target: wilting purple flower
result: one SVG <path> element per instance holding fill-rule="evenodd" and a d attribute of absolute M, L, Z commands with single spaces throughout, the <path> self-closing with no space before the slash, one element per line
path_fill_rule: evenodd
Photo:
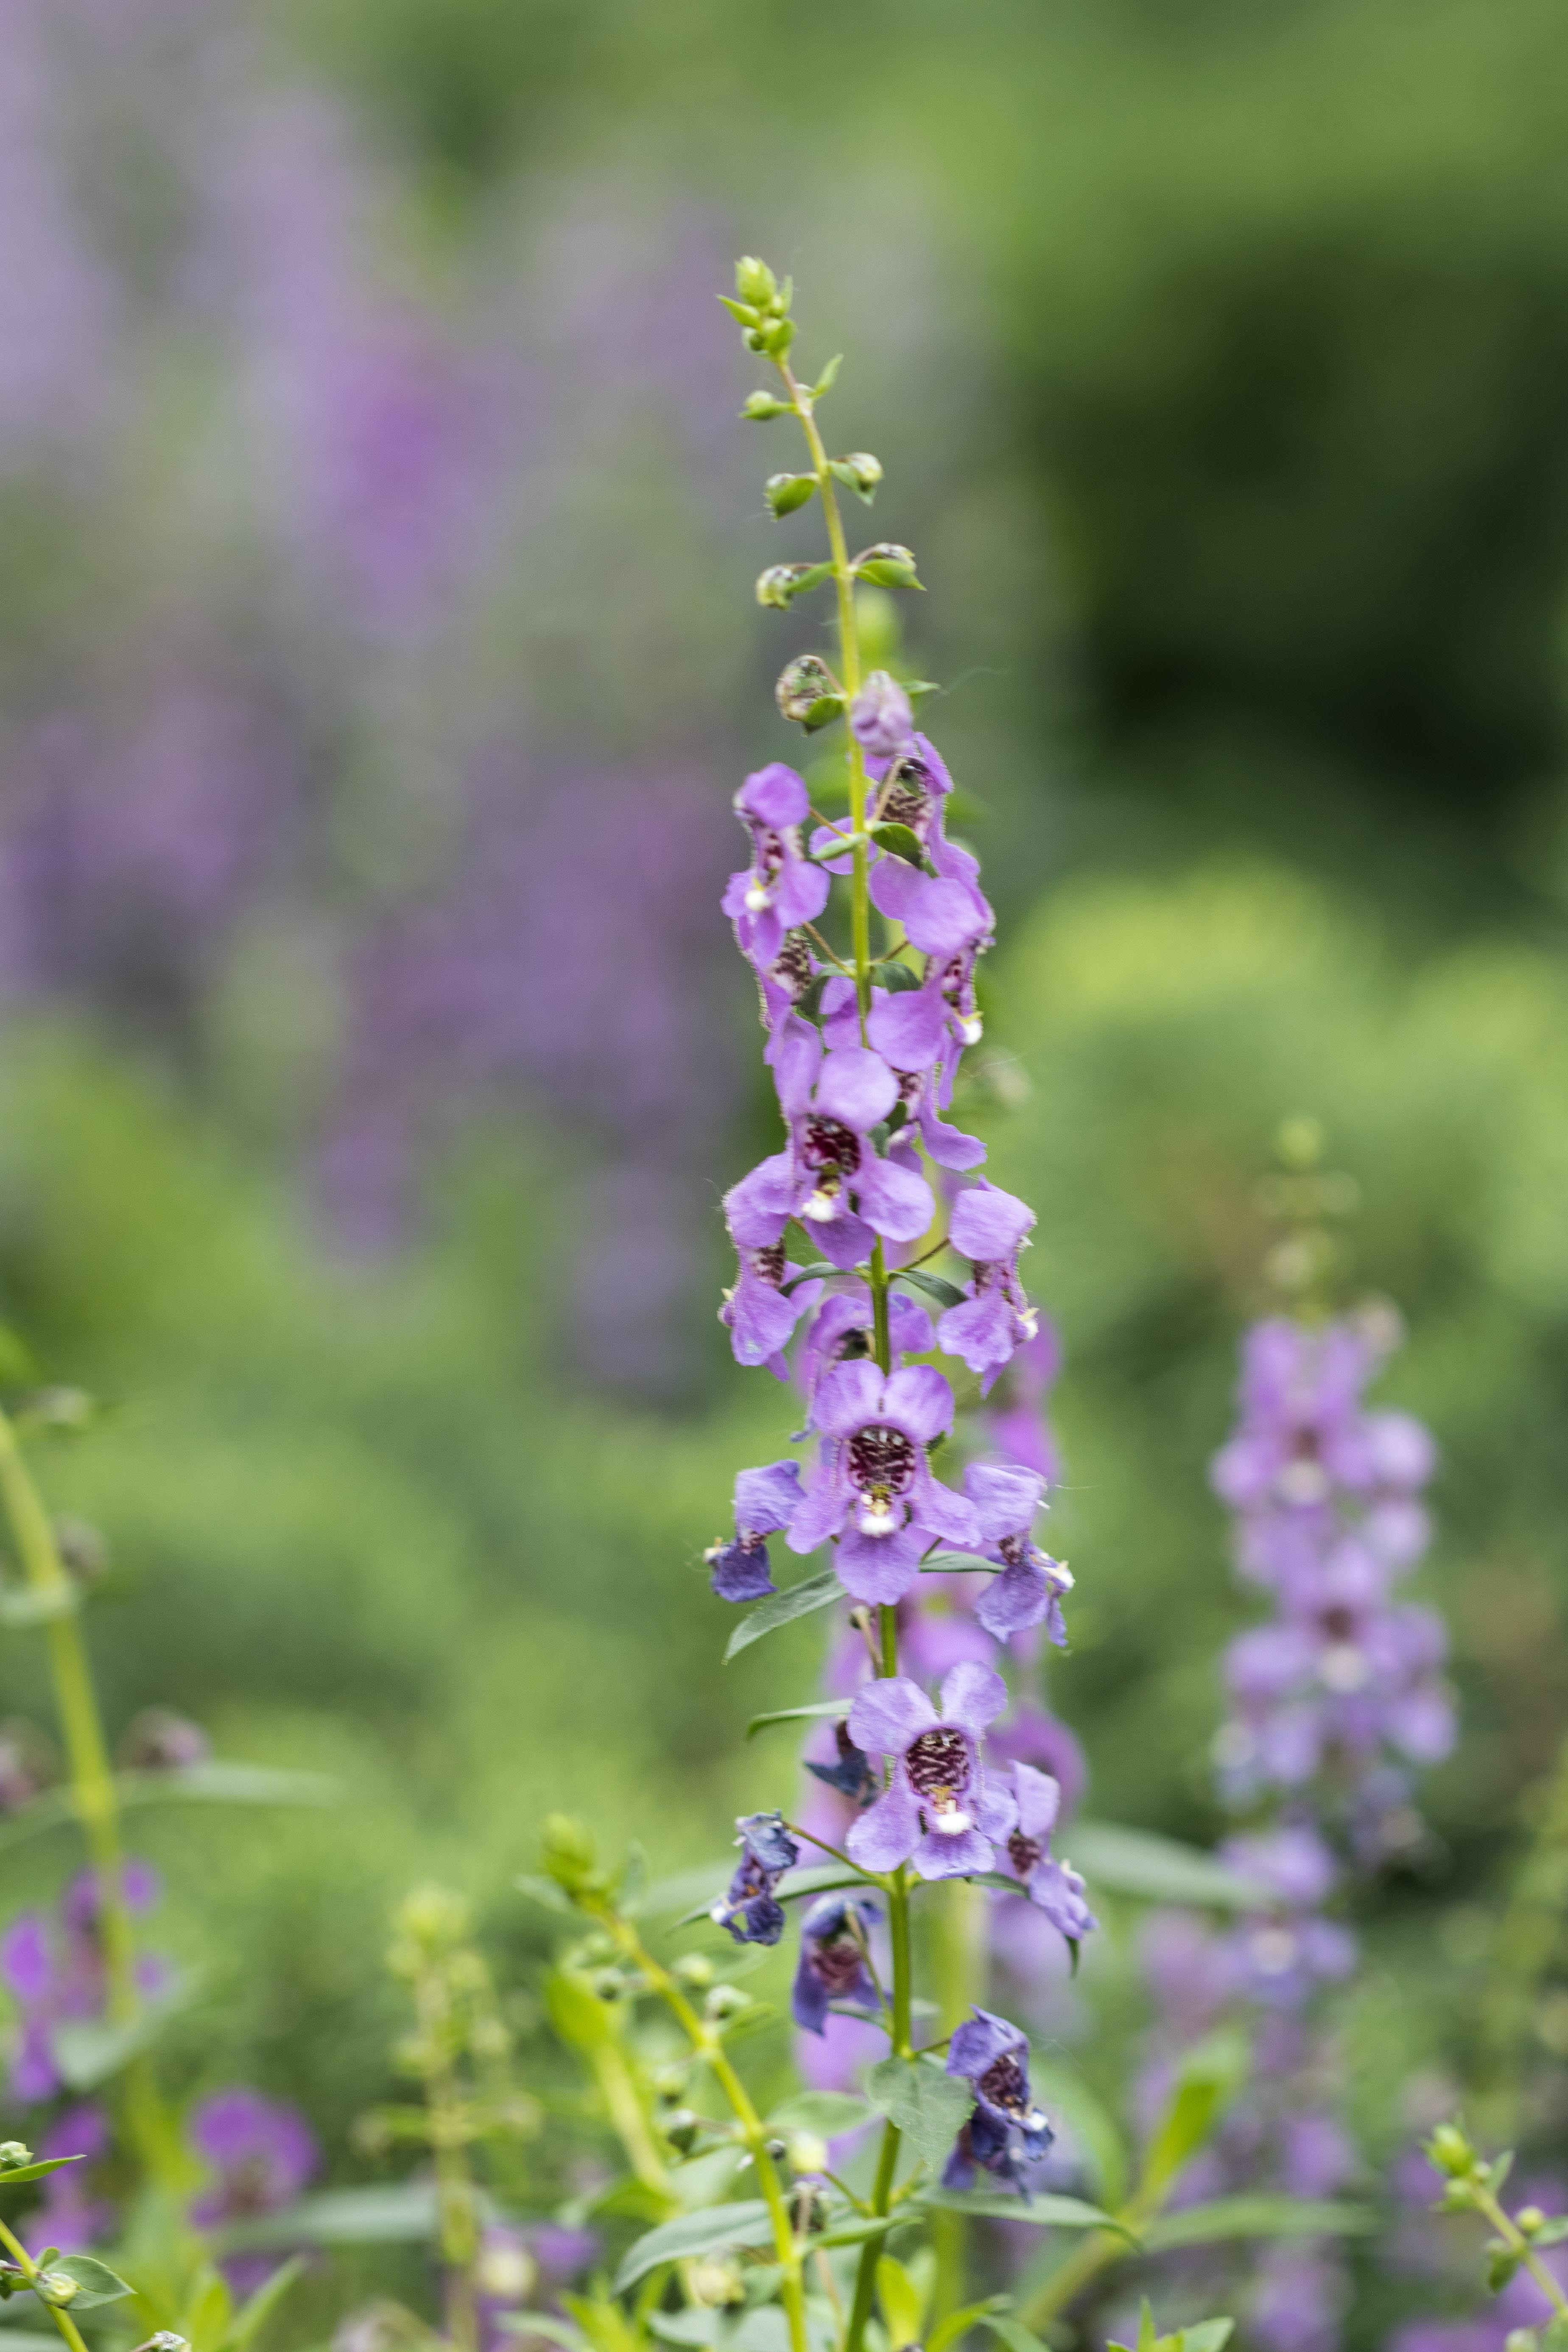
<path fill-rule="evenodd" d="M 938 1342 L 946 1352 L 960 1357 L 981 1380 L 984 1394 L 1020 1345 L 1037 1337 L 1038 1320 L 1019 1283 L 1016 1262 L 1037 1217 L 1025 1202 L 984 1181 L 959 1194 L 952 1206 L 948 1238 L 952 1247 L 973 1261 L 973 1276 L 964 1304 L 945 1310 L 938 1323 Z"/>
<path fill-rule="evenodd" d="M 1028 1898 L 1070 1942 L 1078 1942 L 1099 1925 L 1084 1898 L 1084 1880 L 1070 1865 L 1050 1856 L 1050 1838 L 1060 1810 L 1061 1791 L 1056 1780 L 1026 1763 L 1016 1762 L 1011 1769 L 1017 1822 L 1006 1839 L 1007 1864 L 1023 1884 Z"/>
<path fill-rule="evenodd" d="M 76 2157 L 83 2159 L 47 2177 L 40 2186 L 40 2202 L 20 2230 L 25 2243 L 33 2254 L 52 2244 L 64 2253 L 87 2252 L 106 2237 L 114 2226 L 115 2208 L 90 2193 L 90 2165 L 108 2152 L 110 2136 L 103 2110 L 89 2102 L 70 2106 L 59 2116 L 37 2145 L 36 2154 L 44 2160 Z"/>
<path fill-rule="evenodd" d="M 831 1764 L 804 1759 L 805 1770 L 819 1781 L 861 1807 L 874 1797 L 879 1783 L 866 1754 L 855 1746 L 845 1719 L 834 1725 L 835 1759 Z"/>
<path fill-rule="evenodd" d="M 737 1603 L 763 1597 L 774 1591 L 766 1542 L 768 1535 L 789 1527 L 801 1500 L 799 1465 L 791 1460 L 738 1472 L 734 1490 L 735 1535 L 729 1543 L 712 1546 L 704 1556 L 712 1571 L 711 1589 L 721 1599 Z"/>
<path fill-rule="evenodd" d="M 192 2147 L 215 2176 L 210 2186 L 190 2203 L 190 2218 L 198 2229 L 214 2232 L 237 2222 L 286 2209 L 296 2200 L 319 2168 L 321 2149 L 304 2116 L 294 2105 L 271 2099 L 247 2086 L 235 2085 L 210 2095 L 192 2110 L 187 2127 Z M 277 2268 L 277 2256 L 261 2253 L 232 2257 L 224 2266 L 236 2293 L 250 2294 Z"/>
<path fill-rule="evenodd" d="M 786 1916 L 774 1895 L 775 1885 L 799 1859 L 799 1847 L 784 1828 L 782 1815 L 773 1811 L 737 1819 L 742 1855 L 726 1895 L 712 1906 L 710 1916 L 716 1923 L 726 1927 L 735 1941 L 775 1945 L 783 1934 Z"/>
<path fill-rule="evenodd" d="M 1044 2157 L 1055 2136 L 1043 2112 L 1034 2103 L 1029 2083 L 1027 2038 L 1006 2021 L 975 2006 L 973 2017 L 956 2029 L 950 2043 L 946 2072 L 969 2080 L 976 2102 L 942 2173 L 942 2186 L 962 2190 L 972 2187 L 976 2166 L 1024 2189 L 1021 2164 Z"/>
<path fill-rule="evenodd" d="M 815 1415 L 822 1437 L 816 1475 L 787 1532 L 789 1548 L 805 1555 L 837 1535 L 836 1571 L 856 1599 L 885 1604 L 901 1598 L 917 1573 L 921 1554 L 937 1538 L 972 1546 L 979 1534 L 973 1507 L 933 1478 L 925 1448 L 952 1424 L 954 1402 L 947 1381 L 930 1367 L 905 1367 L 885 1378 L 876 1363 L 859 1360 L 838 1365 L 818 1386 Z"/>
<path fill-rule="evenodd" d="M 783 763 L 774 762 L 749 775 L 734 797 L 734 809 L 752 835 L 752 856 L 750 867 L 731 876 L 721 908 L 735 926 L 738 943 L 762 976 L 780 954 L 786 934 L 821 915 L 831 886 L 826 871 L 805 858 L 799 830 L 809 811 L 809 796 L 801 777 Z"/>
<path fill-rule="evenodd" d="M 847 726 L 864 751 L 877 757 L 892 758 L 912 746 L 914 737 L 913 716 L 908 694 L 887 671 L 871 671 L 849 705 Z"/>
<path fill-rule="evenodd" d="M 989 1783 L 981 1759 L 980 1742 L 986 1728 L 1007 1703 L 1006 1685 L 993 1669 L 966 1661 L 952 1668 L 942 1685 L 942 1716 L 918 1685 L 902 1676 L 879 1679 L 858 1691 L 849 1713 L 849 1734 L 862 1750 L 893 1759 L 891 1786 L 848 1830 L 846 1843 L 852 1859 L 868 1871 L 890 1871 L 910 1858 L 919 1875 L 930 1879 L 965 1875 L 994 1866 L 994 1842 L 1005 1839 L 1017 1818 L 1012 1798 Z"/>
<path fill-rule="evenodd" d="M 974 1607 L 980 1623 L 999 1641 L 1043 1622 L 1052 1643 L 1064 1647 L 1067 1637 L 1059 1597 L 1073 1586 L 1068 1570 L 1047 1555 L 1032 1540 L 1032 1524 L 1041 1504 L 1044 1482 L 1037 1474 L 1006 1465 L 971 1464 L 964 1474 L 965 1493 L 974 1507 L 984 1554 L 1002 1563 L 1002 1574 L 988 1582 Z"/>
<path fill-rule="evenodd" d="M 831 2002 L 857 2001 L 873 2008 L 879 2007 L 879 1997 L 866 1963 L 866 1937 L 880 1914 L 874 1903 L 830 1894 L 818 1899 L 809 1909 L 802 1925 L 800 1954 L 792 1993 L 792 2013 L 797 2026 L 818 2036 L 823 2034 Z"/>

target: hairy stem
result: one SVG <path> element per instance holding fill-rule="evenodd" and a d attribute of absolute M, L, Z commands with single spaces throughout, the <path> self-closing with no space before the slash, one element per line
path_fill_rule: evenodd
<path fill-rule="evenodd" d="M 693 2009 L 672 1977 L 648 1954 L 633 1927 L 607 1904 L 588 1906 L 626 1957 L 634 1963 L 651 1989 L 668 2007 L 700 2059 L 710 2067 L 734 2115 L 754 2167 L 772 2222 L 775 2254 L 783 2274 L 783 2299 L 790 2332 L 792 2352 L 808 2352 L 802 2255 L 775 2165 L 768 2148 L 768 2136 L 748 2092 L 731 2063 L 717 2032 Z"/>
<path fill-rule="evenodd" d="M 20 2241 L 4 2223 L 0 2223 L 0 2243 L 5 2246 L 30 2285 L 36 2287 L 41 2273 Z M 38 2299 L 49 2312 L 58 2332 L 74 2352 L 87 2352 L 87 2347 L 78 2328 L 66 2309 L 48 2302 L 41 2294 Z"/>

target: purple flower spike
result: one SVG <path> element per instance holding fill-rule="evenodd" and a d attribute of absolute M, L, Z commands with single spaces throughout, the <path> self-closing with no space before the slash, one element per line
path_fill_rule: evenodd
<path fill-rule="evenodd" d="M 876 757 L 891 758 L 914 746 L 913 713 L 907 693 L 887 671 L 879 670 L 871 672 L 849 705 L 848 722 L 850 731 L 865 751 Z"/>
<path fill-rule="evenodd" d="M 1004 1465 L 971 1464 L 964 1473 L 964 1488 L 977 1514 L 984 1555 L 1001 1563 L 1003 1573 L 991 1581 L 974 1607 L 977 1620 L 994 1639 L 1005 1640 L 1015 1633 L 1044 1622 L 1049 1639 L 1059 1647 L 1066 1645 L 1067 1634 L 1060 1597 L 1073 1586 L 1068 1569 L 1043 1552 L 1032 1540 L 1032 1524 L 1043 1499 L 1045 1480 L 1037 1473 Z"/>
<path fill-rule="evenodd" d="M 956 2028 L 950 2047 L 946 2072 L 971 2082 L 976 2105 L 960 2133 L 942 2176 L 942 2186 L 962 2190 L 973 2186 L 976 2166 L 1027 2191 L 1022 2177 L 1022 2163 L 1044 2157 L 1055 2136 L 1044 2114 L 1033 2102 L 1028 2075 L 1028 2044 L 1026 2037 L 1006 2021 L 976 2006 L 972 2020 Z"/>
<path fill-rule="evenodd" d="M 715 1923 L 727 1928 L 736 1942 L 776 1945 L 785 1926 L 785 1913 L 773 1895 L 778 1880 L 798 1862 L 799 1847 L 784 1828 L 782 1815 L 775 1811 L 737 1819 L 742 1855 L 726 1894 L 712 1906 L 710 1915 Z"/>
<path fill-rule="evenodd" d="M 800 1466 L 791 1460 L 737 1473 L 734 1492 L 735 1535 L 729 1543 L 710 1547 L 703 1557 L 712 1571 L 711 1589 L 719 1598 L 736 1603 L 762 1598 L 773 1592 L 766 1536 L 789 1527 L 801 1500 Z"/>
<path fill-rule="evenodd" d="M 1070 1942 L 1078 1943 L 1099 1925 L 1084 1900 L 1084 1879 L 1069 1865 L 1050 1856 L 1049 1843 L 1061 1806 L 1061 1790 L 1056 1780 L 1024 1762 L 1013 1764 L 1013 1785 L 1018 1820 L 1005 1844 L 1009 1866 L 1024 1884 L 1028 1898 Z"/>
<path fill-rule="evenodd" d="M 840 1894 L 821 1896 L 808 1911 L 803 1923 L 800 1955 L 792 1994 L 792 2014 L 798 2027 L 819 2036 L 824 2034 L 831 2002 L 855 2001 L 877 2010 L 880 2005 L 877 1989 L 866 1965 L 866 1940 L 869 1928 L 881 1916 L 874 1904 L 862 1900 L 852 1901 Z"/>
<path fill-rule="evenodd" d="M 1018 1347 L 1038 1337 L 1038 1320 L 1018 1281 L 1017 1260 L 1036 1217 L 1026 1203 L 982 1180 L 975 1187 L 960 1193 L 953 1205 L 949 1234 L 951 1246 L 973 1261 L 974 1270 L 964 1304 L 946 1310 L 938 1323 L 938 1344 L 948 1353 L 960 1357 L 980 1378 L 985 1394 Z"/>
<path fill-rule="evenodd" d="M 986 1727 L 1006 1705 L 1006 1685 L 993 1669 L 967 1660 L 952 1668 L 942 1686 L 942 1717 L 918 1685 L 903 1677 L 880 1678 L 858 1693 L 848 1716 L 850 1736 L 861 1749 L 894 1759 L 891 1787 L 848 1830 L 845 1843 L 853 1861 L 867 1871 L 889 1871 L 911 1857 L 919 1875 L 930 1879 L 967 1875 L 994 1866 L 994 1841 L 1005 1840 L 1016 1823 L 1016 1807 L 1006 1792 L 987 1783 L 979 1744 Z"/>
<path fill-rule="evenodd" d="M 773 965 L 782 950 L 786 933 L 822 914 L 831 887 L 827 873 L 805 858 L 799 828 L 809 812 L 808 793 L 800 777 L 784 764 L 775 762 L 748 776 L 735 796 L 734 808 L 752 836 L 752 867 L 731 876 L 721 904 L 735 926 L 739 945 L 759 971 Z"/>
<path fill-rule="evenodd" d="M 885 1378 L 875 1362 L 859 1360 L 839 1365 L 821 1381 L 814 1412 L 822 1440 L 816 1475 L 788 1530 L 789 1548 L 805 1555 L 837 1536 L 836 1572 L 857 1600 L 885 1604 L 900 1600 L 918 1572 L 920 1558 L 935 1538 L 972 1547 L 980 1534 L 973 1506 L 934 1479 L 925 1448 L 952 1423 L 953 1399 L 946 1380 L 929 1367 L 907 1367 Z"/>

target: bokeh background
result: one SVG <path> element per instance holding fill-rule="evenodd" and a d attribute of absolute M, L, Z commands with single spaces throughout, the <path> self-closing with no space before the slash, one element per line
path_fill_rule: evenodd
<path fill-rule="evenodd" d="M 1441 2044 L 1568 1697 L 1568 31 L 1552 0 L 5 0 L 0 8 L 0 1311 L 100 1415 L 42 1462 L 55 1499 L 108 1533 L 114 1568 L 93 1627 L 113 1726 L 155 1699 L 204 1719 L 223 1752 L 332 1772 L 343 1798 L 327 1813 L 152 1817 L 141 1843 L 170 1876 L 163 1937 L 205 1972 L 181 2046 L 195 2086 L 243 2076 L 307 2105 L 342 2167 L 351 2117 L 382 2091 L 397 1996 L 377 1991 L 389 1906 L 420 1874 L 461 1886 L 520 1967 L 545 1938 L 510 1889 L 544 1809 L 565 1804 L 672 1869 L 721 1851 L 731 1813 L 790 1790 L 788 1755 L 739 1742 L 759 1695 L 810 1688 L 811 1625 L 726 1670 L 700 1553 L 724 1525 L 732 1466 L 776 1451 L 789 1399 L 732 1367 L 713 1313 L 726 1263 L 717 1199 L 771 1135 L 749 992 L 715 906 L 738 842 L 727 802 L 744 769 L 792 751 L 770 685 L 810 625 L 755 608 L 757 570 L 805 546 L 810 520 L 768 521 L 760 481 L 786 457 L 735 412 L 754 379 L 713 299 L 742 249 L 796 273 L 806 360 L 848 352 L 830 429 L 887 466 L 875 528 L 916 548 L 931 592 L 901 614 L 1003 921 L 971 1120 L 1041 1215 L 1031 1276 L 1065 1337 L 1056 1541 L 1079 1579 L 1074 1647 L 1050 1694 L 1088 1747 L 1094 1813 L 1208 1841 L 1220 1644 L 1247 1619 L 1206 1479 L 1268 1237 L 1254 1193 L 1280 1118 L 1311 1111 L 1360 1189 L 1354 1283 L 1397 1300 L 1410 1332 L 1383 1393 L 1428 1418 L 1444 1454 L 1426 1593 L 1449 1617 L 1465 1738 L 1426 1793 L 1436 1843 L 1379 1897 L 1362 2001 L 1368 2130 L 1397 2138 L 1396 2085 Z M 59 1853 L 7 1853 L 7 1910 L 53 1880 Z M 5 1708 L 42 1711 L 26 1640 L 7 1636 Z"/>

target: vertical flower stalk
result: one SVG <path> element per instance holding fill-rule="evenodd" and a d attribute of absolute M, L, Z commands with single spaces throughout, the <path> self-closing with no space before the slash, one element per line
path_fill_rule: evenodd
<path fill-rule="evenodd" d="M 893 2074 L 924 2100 L 939 2048 L 922 2053 L 915 2021 L 911 1903 L 922 1887 L 1002 1874 L 1071 1942 L 1094 1926 L 1075 1874 L 1048 1853 L 1060 1795 L 1054 1780 L 1010 1756 L 994 1728 L 1011 1703 L 1000 1664 L 1064 1633 L 1059 1602 L 1071 1580 L 1034 1538 L 1047 1477 L 1016 1457 L 1000 1412 L 979 1423 L 959 1484 L 942 1473 L 962 1459 L 953 1379 L 930 1359 L 948 1358 L 987 1396 L 1021 1352 L 1040 1353 L 1040 1323 L 1019 1275 L 1034 1212 L 983 1177 L 984 1145 L 948 1121 L 964 1055 L 983 1035 L 974 974 L 994 929 L 973 855 L 945 834 L 952 776 L 914 719 L 910 688 L 861 660 L 857 599 L 863 587 L 919 589 L 912 552 L 885 540 L 851 555 L 838 493 L 873 501 L 883 470 L 869 452 L 830 457 L 817 417 L 839 362 L 808 383 L 793 367 L 792 288 L 749 258 L 726 305 L 777 382 L 745 403 L 749 419 L 794 418 L 805 440 L 806 466 L 769 478 L 766 499 L 778 519 L 821 499 L 827 558 L 771 565 L 757 583 L 758 602 L 779 611 L 831 583 L 837 646 L 795 656 L 777 682 L 778 709 L 808 734 L 841 723 L 841 750 L 808 771 L 842 797 L 843 815 L 816 806 L 808 779 L 778 761 L 747 777 L 734 798 L 751 853 L 722 901 L 756 981 L 784 1141 L 724 1196 L 739 1270 L 721 1312 L 738 1361 L 799 1377 L 814 1455 L 739 1473 L 733 1536 L 710 1551 L 715 1592 L 735 1603 L 774 1592 L 770 1541 L 801 1557 L 826 1550 L 850 1609 L 846 1656 L 829 1674 L 845 1702 L 829 1759 L 810 1764 L 827 1810 L 798 1832 L 856 1868 L 876 1898 L 819 1905 L 805 1918 L 794 2008 L 805 2035 L 821 2036 L 835 2015 L 877 2021 Z M 1008 2022 L 980 2011 L 952 2032 L 947 2097 L 970 2096 L 949 2179 L 987 2174 L 1023 2191 L 1051 2132 L 1027 2096 L 1026 2042 Z M 717 1913 L 738 1941 L 777 1941 L 788 1898 L 788 1859 L 759 1847 L 749 1817 L 741 1872 Z M 866 2220 L 886 2218 L 930 2150 L 911 2144 L 909 2099 L 889 2092 Z M 861 2253 L 843 2352 L 861 2352 L 885 2240 L 873 2229 Z"/>

